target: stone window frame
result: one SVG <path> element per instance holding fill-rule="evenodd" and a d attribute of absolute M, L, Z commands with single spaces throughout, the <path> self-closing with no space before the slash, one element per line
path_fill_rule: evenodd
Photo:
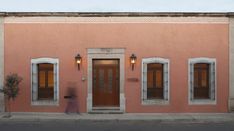
<path fill-rule="evenodd" d="M 141 97 L 142 105 L 168 105 L 170 100 L 170 63 L 169 59 L 162 58 L 158 57 L 154 57 L 150 58 L 143 58 L 142 61 L 142 82 L 141 91 L 142 93 Z M 151 64 L 152 63 L 158 63 L 163 64 L 163 71 L 164 93 L 164 99 L 154 99 L 148 100 L 147 97 L 147 64 Z"/>
<path fill-rule="evenodd" d="M 59 59 L 55 58 L 34 58 L 36 59 L 31 59 L 31 105 L 36 106 L 58 106 L 59 104 Z M 42 63 L 46 63 L 55 65 L 54 66 L 54 99 L 52 100 L 38 100 L 38 85 L 37 81 L 38 76 L 37 75 L 38 69 L 37 65 Z"/>
<path fill-rule="evenodd" d="M 216 81 L 217 72 L 216 67 L 217 63 L 215 58 L 199 57 L 201 58 L 190 58 L 188 61 L 188 93 L 188 97 L 189 105 L 206 105 L 208 104 L 215 105 L 217 100 L 217 79 Z M 210 82 L 210 87 L 209 91 L 210 95 L 211 98 L 207 99 L 194 99 L 193 96 L 193 88 L 194 78 L 193 80 L 194 72 L 194 64 L 198 64 L 196 63 L 202 63 L 209 64 L 210 66 L 210 71 L 209 78 L 210 76 L 209 84 Z"/>

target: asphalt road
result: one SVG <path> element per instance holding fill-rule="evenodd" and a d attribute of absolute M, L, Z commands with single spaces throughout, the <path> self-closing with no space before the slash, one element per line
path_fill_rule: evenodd
<path fill-rule="evenodd" d="M 234 131 L 234 122 L 218 123 L 188 123 L 182 122 L 184 123 L 178 122 L 168 122 L 166 123 L 150 121 L 37 121 L 31 122 L 13 121 L 10 121 L 6 122 L 0 122 L 0 131 Z"/>

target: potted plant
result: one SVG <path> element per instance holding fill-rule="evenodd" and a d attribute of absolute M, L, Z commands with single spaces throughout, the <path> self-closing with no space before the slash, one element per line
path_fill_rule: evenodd
<path fill-rule="evenodd" d="M 0 91 L 5 94 L 6 99 L 8 104 L 8 115 L 5 117 L 11 117 L 11 100 L 13 100 L 14 101 L 17 96 L 19 92 L 19 85 L 22 80 L 22 78 L 16 74 L 10 74 L 6 76 L 4 85 L 3 87 Z"/>

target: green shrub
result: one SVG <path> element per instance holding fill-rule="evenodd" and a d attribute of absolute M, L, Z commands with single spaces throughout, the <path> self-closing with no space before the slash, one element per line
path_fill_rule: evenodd
<path fill-rule="evenodd" d="M 11 116 L 10 103 L 11 100 L 15 100 L 15 99 L 19 93 L 19 85 L 22 80 L 22 78 L 16 74 L 10 74 L 6 76 L 3 88 L 1 90 L 0 88 L 0 92 L 4 93 L 6 98 L 7 98 L 8 102 L 8 109 L 9 115 L 6 117 L 10 117 Z"/>

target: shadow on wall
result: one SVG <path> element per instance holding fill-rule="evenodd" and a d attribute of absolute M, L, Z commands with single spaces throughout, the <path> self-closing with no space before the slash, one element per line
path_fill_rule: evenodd
<path fill-rule="evenodd" d="M 67 86 L 66 96 L 65 94 L 64 98 L 67 99 L 67 105 L 65 111 L 65 113 L 79 113 L 78 102 L 77 97 L 78 99 L 77 92 L 77 86 L 76 82 L 68 82 L 68 88 Z"/>

